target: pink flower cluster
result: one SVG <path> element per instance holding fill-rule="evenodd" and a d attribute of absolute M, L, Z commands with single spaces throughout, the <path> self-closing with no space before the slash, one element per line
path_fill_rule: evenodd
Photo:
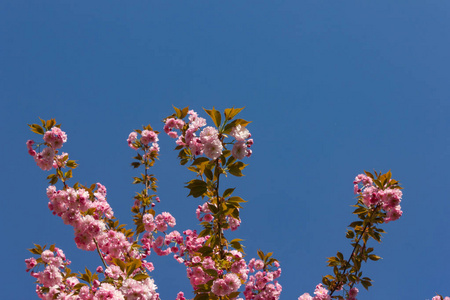
<path fill-rule="evenodd" d="M 110 249 L 124 244 L 117 240 L 112 243 L 105 240 L 107 237 L 105 232 L 106 228 L 105 224 L 102 218 L 105 217 L 109 219 L 113 218 L 113 212 L 110 206 L 106 200 L 106 188 L 97 182 L 97 189 L 92 196 L 84 188 L 75 189 L 68 186 L 66 189 L 57 191 L 55 186 L 49 186 L 47 189 L 47 195 L 49 199 L 48 207 L 54 214 L 60 216 L 66 225 L 70 225 L 74 227 L 75 235 L 75 241 L 78 247 L 85 250 L 93 251 L 96 247 L 93 239 L 97 239 L 109 252 L 116 253 L 117 251 Z M 116 236 L 121 233 L 109 233 L 109 236 Z M 85 213 L 91 211 L 92 215 Z M 123 236 L 122 240 L 126 240 Z M 112 245 L 109 247 L 106 245 Z"/>
<path fill-rule="evenodd" d="M 76 286 L 80 284 L 79 280 L 72 274 L 67 274 L 65 267 L 69 265 L 71 261 L 67 261 L 61 254 L 55 256 L 51 250 L 44 250 L 41 255 L 42 262 L 45 266 L 45 270 L 31 274 L 37 279 L 36 293 L 40 299 L 50 300 L 55 299 L 78 300 L 123 300 L 127 299 L 146 300 L 159 300 L 159 295 L 155 292 L 157 288 L 153 280 L 149 278 L 139 281 L 130 278 L 115 265 L 111 265 L 105 272 L 106 276 L 112 279 L 117 279 L 121 276 L 126 279 L 121 282 L 112 284 L 104 282 L 100 283 L 96 278 L 93 282 L 92 287 L 84 285 L 77 291 Z M 37 261 L 33 259 L 26 260 L 28 266 L 30 260 L 34 260 L 35 266 Z M 57 253 L 62 253 L 61 249 L 55 248 Z"/>
<path fill-rule="evenodd" d="M 69 263 L 59 249 L 55 248 L 56 254 L 48 250 L 43 251 L 39 259 L 31 258 L 26 260 L 27 271 L 34 270 L 43 263 L 46 269 L 37 273 L 31 272 L 37 279 L 37 295 L 43 299 L 79 299 L 83 300 L 118 299 L 159 299 L 154 282 L 149 277 L 142 279 L 146 269 L 150 272 L 154 270 L 153 264 L 144 260 L 153 251 L 160 256 L 172 253 L 179 263 L 184 263 L 187 268 L 187 275 L 196 293 L 200 295 L 207 284 L 211 291 L 204 292 L 236 299 L 241 287 L 245 286 L 244 299 L 278 299 L 283 287 L 275 280 L 282 274 L 277 261 L 273 260 L 266 265 L 262 260 L 252 259 L 248 265 L 239 251 L 213 246 L 207 243 L 210 239 L 209 235 L 199 236 L 196 231 L 186 230 L 182 235 L 177 231 L 167 232 L 168 228 L 176 225 L 176 219 L 168 212 L 157 214 L 152 210 L 146 210 L 149 204 L 142 204 L 138 198 L 132 211 L 137 211 L 137 226 L 143 226 L 145 231 L 140 241 L 143 246 L 138 246 L 125 229 L 120 229 L 114 220 L 114 214 L 106 199 L 106 188 L 98 182 L 95 189 L 76 185 L 72 188 L 65 184 L 61 191 L 52 185 L 47 188 L 48 205 L 53 214 L 61 217 L 65 224 L 73 226 L 77 247 L 87 251 L 97 250 L 105 267 L 98 267 L 88 286 L 79 282 L 75 274 L 66 274 L 71 271 L 65 268 Z M 206 125 L 206 120 L 200 117 L 193 111 L 189 111 L 189 123 L 173 118 L 167 119 L 164 129 L 171 137 L 176 138 L 179 146 L 188 147 L 194 155 L 204 155 L 214 160 L 219 158 L 227 145 L 233 143 L 232 156 L 238 160 L 250 156 L 253 141 L 249 132 L 244 126 L 236 125 L 229 134 L 235 139 L 232 143 L 226 143 L 222 140 L 228 136 L 219 133 L 217 129 Z M 27 142 L 29 154 L 33 156 L 40 167 L 47 170 L 64 167 L 69 156 L 65 152 L 58 156 L 58 150 L 68 138 L 57 126 L 43 134 L 46 147 L 41 153 L 36 153 L 33 140 Z M 144 156 L 137 155 L 138 164 L 144 164 L 144 159 L 154 159 L 159 151 L 157 132 L 148 127 L 129 134 L 127 141 L 130 148 L 146 150 Z M 209 209 L 208 202 L 197 209 L 198 219 L 214 223 L 214 217 Z M 236 230 L 240 224 L 240 219 L 227 214 L 224 229 Z M 186 300 L 181 291 L 177 296 L 177 300 Z M 128 270 L 136 261 L 141 261 L 138 267 Z M 202 255 L 203 251 L 209 248 L 212 254 Z M 99 281 L 98 274 L 103 274 L 105 280 Z M 148 197 L 159 201 L 156 194 Z M 146 168 L 152 165 L 145 161 Z M 176 129 L 182 133 L 179 137 Z M 141 215 L 140 207 L 144 207 Z M 72 167 L 74 163 L 66 164 Z"/>
<path fill-rule="evenodd" d="M 67 136 L 65 132 L 64 132 L 59 128 L 55 126 L 56 127 L 52 127 L 49 131 L 45 132 L 44 137 L 43 136 L 44 141 L 54 149 L 58 149 L 62 147 L 63 143 L 67 142 Z"/>
<path fill-rule="evenodd" d="M 327 289 L 322 286 L 322 284 L 318 284 L 315 289 L 314 294 L 316 296 L 312 297 L 309 293 L 305 293 L 298 298 L 298 300 L 331 300 L 331 296 L 328 294 L 329 292 Z M 356 300 L 356 297 L 359 291 L 357 288 L 351 288 L 348 293 L 348 298 L 345 300 Z"/>
<path fill-rule="evenodd" d="M 400 204 L 402 197 L 402 190 L 395 188 L 389 188 L 381 189 L 374 184 L 371 178 L 363 174 L 359 174 L 354 181 L 354 190 L 355 194 L 360 193 L 362 197 L 363 203 L 368 207 L 381 206 L 382 209 L 386 211 L 387 216 L 384 220 L 386 224 L 387 222 L 398 220 L 402 216 L 402 212 Z M 358 185 L 361 184 L 362 188 Z"/>
<path fill-rule="evenodd" d="M 148 213 L 143 216 L 143 221 L 144 227 L 146 231 L 141 240 L 145 253 L 143 256 L 144 258 L 150 254 L 152 249 L 154 250 L 157 255 L 162 256 L 167 255 L 174 252 L 176 256 L 179 251 L 177 245 L 183 243 L 183 238 L 178 231 L 175 230 L 169 233 L 164 232 L 168 229 L 168 226 L 173 227 L 176 225 L 176 220 L 169 212 L 163 212 L 155 217 L 151 214 Z M 159 236 L 155 239 L 155 233 L 158 231 L 164 233 L 164 236 Z M 175 245 L 171 247 L 170 246 L 173 242 Z"/>
<path fill-rule="evenodd" d="M 208 206 L 209 202 L 205 202 L 203 205 L 199 205 L 197 209 L 196 210 L 196 214 L 197 218 L 200 222 L 204 221 L 207 222 L 211 222 L 215 219 L 214 218 Z M 237 230 L 241 223 L 241 222 L 240 218 L 235 218 L 231 216 L 226 216 L 226 220 L 229 225 L 230 225 L 230 229 L 233 231 Z"/>
<path fill-rule="evenodd" d="M 322 286 L 322 284 L 318 284 L 316 287 L 315 292 L 314 291 L 315 296 L 313 298 L 309 293 L 305 293 L 298 298 L 298 300 L 329 300 L 332 298 L 328 294 L 329 291 Z"/>
<path fill-rule="evenodd" d="M 52 167 L 58 167 L 54 160 L 55 158 L 56 149 L 62 148 L 63 143 L 67 142 L 67 137 L 66 133 L 56 126 L 45 132 L 43 137 L 45 144 L 49 147 L 45 147 L 41 152 L 37 152 L 32 146 L 36 143 L 32 140 L 28 140 L 26 144 L 27 146 L 28 152 L 34 159 L 37 165 L 42 169 L 47 171 L 52 169 Z M 61 156 L 57 158 L 61 159 Z"/>
<path fill-rule="evenodd" d="M 225 250 L 226 259 L 231 265 L 229 272 L 225 274 L 223 269 L 217 266 L 211 256 L 198 256 L 196 251 L 201 247 L 208 237 L 199 239 L 194 231 L 188 231 L 184 233 L 188 235 L 184 246 L 182 244 L 180 253 L 191 254 L 188 259 L 179 261 L 183 261 L 188 268 L 187 275 L 194 289 L 195 290 L 213 279 L 211 290 L 216 296 L 227 296 L 238 291 L 244 281 L 246 281 L 244 295 L 246 299 L 279 299 L 282 288 L 280 284 L 275 280 L 281 275 L 281 270 L 278 263 L 275 261 L 276 270 L 272 271 L 263 270 L 265 264 L 260 260 L 252 259 L 248 266 L 246 263 L 241 252 L 234 250 L 229 251 Z M 219 276 L 218 278 L 214 277 L 211 272 L 216 272 Z M 256 274 L 248 276 L 251 272 L 256 272 Z"/>
<path fill-rule="evenodd" d="M 178 138 L 176 142 L 179 146 L 188 147 L 193 155 L 204 155 L 214 160 L 220 157 L 224 148 L 223 142 L 216 128 L 209 126 L 202 129 L 197 137 L 197 133 L 202 127 L 206 126 L 206 120 L 198 116 L 196 112 L 192 110 L 188 111 L 189 117 L 189 121 L 186 129 L 184 120 L 173 118 L 168 118 L 165 122 L 164 130 L 171 138 Z M 232 155 L 237 159 L 242 159 L 251 155 L 252 151 L 249 149 L 253 143 L 253 140 L 245 141 L 251 136 L 248 130 L 240 125 L 238 125 L 232 129 L 231 134 L 236 140 L 232 150 Z M 176 129 L 181 131 L 181 136 L 174 130 Z"/>
<path fill-rule="evenodd" d="M 441 296 L 435 296 L 431 299 L 434 300 L 441 300 L 442 299 Z M 443 300 L 450 300 L 450 297 L 444 297 Z"/>
<path fill-rule="evenodd" d="M 214 280 L 211 290 L 215 295 L 220 296 L 225 296 L 237 291 L 240 288 L 241 284 L 240 278 L 236 274 L 232 273 L 227 274 L 221 278 Z"/>
<path fill-rule="evenodd" d="M 158 143 L 159 139 L 157 133 L 154 131 L 149 130 L 145 129 L 146 130 L 141 131 L 141 138 L 139 139 L 140 143 L 146 147 L 151 143 L 150 152 L 154 152 L 158 153 L 160 150 Z M 135 142 L 137 141 L 137 137 L 138 133 L 134 131 L 130 133 L 127 142 L 130 148 L 135 149 L 133 150 L 138 150 L 138 148 Z"/>
<path fill-rule="evenodd" d="M 281 275 L 281 269 L 279 264 L 276 260 L 274 263 L 275 269 L 274 271 L 264 270 L 264 262 L 260 260 L 251 259 L 249 263 L 248 268 L 249 272 L 253 272 L 257 271 L 256 274 L 250 276 L 248 281 L 245 286 L 245 292 L 244 290 L 245 299 L 265 300 L 266 299 L 279 299 L 282 290 L 282 286 L 275 280 Z"/>
<path fill-rule="evenodd" d="M 230 135 L 234 137 L 236 141 L 233 146 L 232 152 L 231 152 L 233 156 L 237 159 L 242 159 L 245 157 L 250 157 L 252 153 L 252 149 L 248 149 L 253 145 L 253 139 L 248 139 L 252 136 L 251 135 L 248 130 L 240 125 L 237 125 L 237 126 L 233 128 L 230 134 Z"/>
<path fill-rule="evenodd" d="M 76 277 L 70 277 L 66 276 L 65 269 L 71 262 L 67 260 L 62 250 L 54 246 L 53 251 L 47 250 L 42 251 L 38 260 L 31 258 L 25 260 L 27 267 L 27 272 L 39 265 L 44 265 L 44 270 L 37 272 L 31 271 L 31 276 L 35 277 L 37 282 L 36 291 L 40 299 L 53 299 L 56 294 L 68 297 L 64 299 L 77 299 L 74 294 L 73 287 L 80 282 Z M 49 292 L 42 292 L 46 290 Z"/>

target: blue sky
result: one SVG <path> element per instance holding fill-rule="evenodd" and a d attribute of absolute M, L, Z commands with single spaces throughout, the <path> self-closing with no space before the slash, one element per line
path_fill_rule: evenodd
<path fill-rule="evenodd" d="M 241 212 L 243 223 L 233 237 L 242 237 L 249 258 L 256 256 L 257 249 L 274 252 L 282 267 L 283 299 L 295 299 L 304 292 L 312 293 L 322 276 L 332 271 L 325 266 L 326 258 L 338 252 L 351 253 L 345 237 L 346 226 L 354 220 L 351 206 L 354 202 L 352 179 L 364 170 L 392 171 L 394 177 L 404 185 L 403 218 L 384 227 L 387 233 L 374 251 L 384 259 L 366 264 L 362 270 L 375 281 L 369 292 L 362 291 L 358 299 L 431 299 L 435 292 L 450 295 L 449 271 L 450 233 L 448 184 L 450 111 L 449 60 L 450 5 L 448 1 L 146 1 L 42 1 L 2 0 L 0 4 L 0 77 L 1 129 L 6 134 L 0 178 L 3 194 L 1 217 L 3 270 L 1 277 L 4 299 L 35 299 L 33 279 L 25 271 L 24 259 L 31 256 L 27 249 L 35 243 L 59 245 L 73 262 L 72 269 L 94 268 L 101 263 L 96 254 L 75 249 L 73 230 L 49 212 L 45 194 L 46 176 L 26 153 L 25 140 L 35 137 L 26 124 L 38 122 L 38 118 L 56 118 L 69 137 L 63 149 L 81 165 L 74 173 L 74 180 L 88 184 L 100 182 L 108 188 L 108 200 L 121 222 L 130 224 L 132 198 L 138 187 L 131 185 L 131 177 L 137 174 L 130 166 L 132 151 L 125 142 L 129 132 L 149 123 L 162 130 L 161 119 L 174 112 L 171 106 L 189 106 L 202 114 L 202 108 L 246 107 L 240 116 L 252 122 L 248 127 L 255 141 L 245 177 L 226 181 L 226 187 L 237 187 L 235 193 L 248 201 Z M 178 165 L 172 139 L 161 135 L 161 158 L 153 170 L 159 181 L 160 211 L 170 211 L 177 219 L 177 231 L 198 228 L 194 213 L 199 199 L 188 198 L 184 183 L 193 178 L 190 172 Z M 184 268 L 169 258 L 153 257 L 156 269 L 153 275 L 163 299 L 174 299 L 178 291 L 191 292 Z"/>

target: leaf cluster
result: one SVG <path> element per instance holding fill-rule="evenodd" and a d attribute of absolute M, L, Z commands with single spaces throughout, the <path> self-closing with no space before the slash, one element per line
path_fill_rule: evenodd
<path fill-rule="evenodd" d="M 35 124 L 28 124 L 28 127 L 29 125 L 31 131 L 37 134 L 43 135 L 46 131 L 51 130 L 51 128 L 56 126 L 56 127 L 60 128 L 61 124 L 56 124 L 56 123 L 55 119 L 44 120 L 40 118 L 39 118 L 42 124 L 43 125 Z"/>
<path fill-rule="evenodd" d="M 334 291 L 338 290 L 346 285 L 350 288 L 359 283 L 367 290 L 372 284 L 372 280 L 368 277 L 363 277 L 361 270 L 361 264 L 369 260 L 376 261 L 382 258 L 373 253 L 374 248 L 366 246 L 369 239 L 371 238 L 378 242 L 381 242 L 381 234 L 386 232 L 378 226 L 382 225 L 387 214 L 382 210 L 380 205 L 372 207 L 367 207 L 364 203 L 360 194 L 357 198 L 357 205 L 352 205 L 356 209 L 352 212 L 360 219 L 351 223 L 346 233 L 346 238 L 348 238 L 353 249 L 349 259 L 346 260 L 341 252 L 337 252 L 336 256 L 328 257 L 327 265 L 333 268 L 333 275 L 327 275 L 322 278 L 322 283 L 330 290 L 332 295 Z M 401 189 L 399 182 L 391 178 L 391 170 L 384 174 L 375 171 L 374 174 L 365 171 L 365 174 L 372 179 L 373 183 L 380 189 L 394 188 Z M 344 299 L 344 296 L 332 296 L 332 298 L 339 299 Z"/>

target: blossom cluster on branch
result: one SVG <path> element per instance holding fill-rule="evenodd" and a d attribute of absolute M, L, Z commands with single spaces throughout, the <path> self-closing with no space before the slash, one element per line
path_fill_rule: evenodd
<path fill-rule="evenodd" d="M 37 245 L 29 251 L 37 256 L 25 260 L 27 270 L 36 280 L 36 294 L 41 299 L 89 300 L 120 299 L 153 300 L 160 299 L 156 285 L 150 274 L 155 269 L 149 258 L 152 252 L 160 256 L 172 255 L 175 260 L 186 267 L 187 277 L 191 285 L 195 300 L 235 300 L 278 300 L 283 289 L 278 280 L 281 274 L 280 264 L 271 252 L 265 253 L 258 249 L 257 258 L 247 258 L 240 239 L 227 240 L 227 232 L 237 230 L 241 223 L 240 211 L 245 200 L 235 194 L 235 187 L 223 188 L 224 181 L 228 175 L 240 177 L 247 166 L 243 161 L 252 155 L 253 140 L 247 126 L 250 122 L 236 117 L 243 108 L 230 108 L 221 113 L 213 108 L 205 111 L 214 123 L 208 126 L 206 120 L 187 107 L 182 109 L 174 107 L 175 113 L 164 119 L 163 131 L 175 141 L 181 165 L 187 165 L 187 169 L 195 174 L 195 178 L 186 183 L 189 195 L 202 201 L 197 207 L 195 214 L 201 226 L 201 230 L 186 229 L 181 232 L 172 229 L 176 226 L 176 218 L 168 212 L 157 212 L 155 208 L 160 199 L 157 194 L 157 178 L 149 171 L 159 157 L 159 132 L 147 125 L 130 133 L 127 140 L 128 146 L 136 152 L 131 165 L 144 171 L 133 179 L 133 184 L 142 185 L 142 190 L 135 195 L 131 209 L 135 229 L 128 229 L 116 219 L 107 198 L 107 188 L 100 183 L 85 186 L 75 182 L 71 187 L 67 182 L 73 176 L 72 171 L 79 165 L 73 160 L 69 160 L 69 154 L 60 151 L 68 136 L 53 119 L 30 125 L 32 131 L 43 136 L 43 142 L 26 141 L 28 152 L 42 170 L 55 172 L 47 176 L 50 184 L 47 188 L 48 206 L 51 212 L 62 219 L 63 223 L 73 227 L 75 244 L 79 249 L 97 252 L 101 263 L 93 272 L 86 268 L 83 272 L 73 273 L 63 251 L 53 245 L 49 247 Z M 338 299 L 355 300 L 359 290 L 355 285 L 360 284 L 367 289 L 371 284 L 371 278 L 362 277 L 361 264 L 369 259 L 375 261 L 380 259 L 367 244 L 370 238 L 380 242 L 383 231 L 379 225 L 400 219 L 402 213 L 400 205 L 402 194 L 399 182 L 393 179 L 390 170 L 387 174 L 366 172 L 355 177 L 354 188 L 357 199 L 354 213 L 360 219 L 350 224 L 346 236 L 354 249 L 348 259 L 339 251 L 335 257 L 328 257 L 328 266 L 332 267 L 334 275 L 325 275 L 312 296 L 305 292 L 298 300 L 319 300 Z M 179 291 L 175 300 L 185 300 L 185 292 Z M 450 300 L 437 294 L 432 300 Z M 333 295 L 339 291 L 343 295 Z"/>

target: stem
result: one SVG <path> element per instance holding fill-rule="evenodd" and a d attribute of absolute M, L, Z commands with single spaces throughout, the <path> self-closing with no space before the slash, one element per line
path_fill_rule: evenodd
<path fill-rule="evenodd" d="M 342 272 L 344 275 L 347 269 L 350 265 L 350 262 L 360 241 L 362 237 L 366 231 L 369 225 L 373 222 L 372 219 L 379 207 L 380 206 L 376 206 L 372 213 L 370 217 L 370 221 L 367 223 L 363 229 L 363 230 L 359 236 L 356 241 L 356 245 L 355 245 L 349 258 L 346 263 L 344 270 Z M 336 290 L 343 282 L 339 281 L 330 291 L 330 298 Z M 363 248 L 366 244 L 366 243 L 365 241 L 363 244 Z"/>
<path fill-rule="evenodd" d="M 223 245 L 222 244 L 223 230 L 221 224 L 222 220 L 220 219 L 218 219 L 218 234 L 220 241 L 220 258 L 223 259 L 224 257 Z M 220 210 L 221 204 L 219 194 L 219 187 L 220 177 L 220 173 L 218 173 L 217 178 L 216 193 L 217 205 Z M 219 162 L 217 158 L 216 163 L 216 169 L 219 168 Z"/>
<path fill-rule="evenodd" d="M 147 149 L 144 150 L 144 154 L 145 176 L 145 196 L 149 197 L 148 196 L 148 171 L 149 167 L 148 166 L 148 162 Z M 145 204 L 143 207 L 142 214 L 142 216 L 144 216 L 146 208 Z M 137 242 L 139 238 L 139 234 L 137 234 L 136 236 L 136 240 Z M 137 225 L 136 227 L 136 232 L 137 230 Z"/>
<path fill-rule="evenodd" d="M 101 253 L 97 242 L 95 238 L 93 238 L 93 240 L 96 246 L 97 251 L 100 257 L 105 268 L 107 268 L 107 265 Z"/>

